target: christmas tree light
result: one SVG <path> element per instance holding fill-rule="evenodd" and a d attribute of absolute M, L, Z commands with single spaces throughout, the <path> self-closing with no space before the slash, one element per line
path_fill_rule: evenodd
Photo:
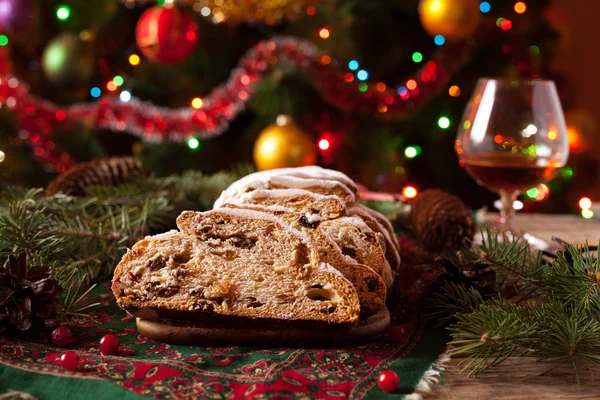
<path fill-rule="evenodd" d="M 412 56 L 412 60 L 416 63 L 420 63 L 423 59 L 423 55 L 419 52 L 414 52 Z"/>
<path fill-rule="evenodd" d="M 526 10 L 527 8 L 525 3 L 520 1 L 514 4 L 514 11 L 519 14 L 523 14 Z"/>
<path fill-rule="evenodd" d="M 418 154 L 418 152 L 416 148 L 412 146 L 410 146 L 406 148 L 404 152 L 405 156 L 410 159 L 416 157 Z"/>
<path fill-rule="evenodd" d="M 408 199 L 412 199 L 418 196 L 418 191 L 415 187 L 411 186 L 405 186 L 402 191 L 403 196 L 407 198 Z"/>
<path fill-rule="evenodd" d="M 131 100 L 131 96 L 132 97 L 130 92 L 125 90 L 121 92 L 119 97 L 122 102 L 127 102 Z"/>
<path fill-rule="evenodd" d="M 193 150 L 197 150 L 200 146 L 200 143 L 198 139 L 194 137 L 190 137 L 187 141 L 187 144 L 189 148 Z"/>
<path fill-rule="evenodd" d="M 589 219 L 594 217 L 594 212 L 592 210 L 588 209 L 583 209 L 581 212 L 581 214 L 584 218 Z"/>
<path fill-rule="evenodd" d="M 580 208 L 583 210 L 590 209 L 592 205 L 592 203 L 591 199 L 587 197 L 584 197 L 580 199 L 578 203 Z"/>
<path fill-rule="evenodd" d="M 325 139 L 321 139 L 318 143 L 319 150 L 320 149 L 324 151 L 329 149 L 330 148 L 330 144 L 329 140 Z"/>
<path fill-rule="evenodd" d="M 447 129 L 450 125 L 450 121 L 448 117 L 443 116 L 439 118 L 438 122 L 438 126 L 442 129 Z"/>
<path fill-rule="evenodd" d="M 70 9 L 69 7 L 65 5 L 62 5 L 58 7 L 56 11 L 56 15 L 58 19 L 63 21 L 68 19 L 70 15 Z"/>
<path fill-rule="evenodd" d="M 192 107 L 196 109 L 200 109 L 203 105 L 203 101 L 201 98 L 197 97 L 193 99 L 191 103 Z"/>
<path fill-rule="evenodd" d="M 133 66 L 136 66 L 140 64 L 140 57 L 136 54 L 131 54 L 128 59 L 129 63 Z"/>
<path fill-rule="evenodd" d="M 113 78 L 113 82 L 118 86 L 119 86 L 123 85 L 124 81 L 124 79 L 120 76 L 118 75 Z"/>

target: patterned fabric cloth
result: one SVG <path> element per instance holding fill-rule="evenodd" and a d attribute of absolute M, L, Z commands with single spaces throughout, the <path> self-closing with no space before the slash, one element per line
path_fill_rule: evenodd
<path fill-rule="evenodd" d="M 134 319 L 117 308 L 107 282 L 99 286 L 91 295 L 90 301 L 101 301 L 101 308 L 92 318 L 72 317 L 68 323 L 76 341 L 66 349 L 58 348 L 49 341 L 50 327 L 45 337 L 28 339 L 0 336 L 0 394 L 13 390 L 26 392 L 40 399 L 127 399 L 141 396 L 169 399 L 334 399 L 341 398 L 362 399 L 399 398 L 398 394 L 412 394 L 445 348 L 446 338 L 440 329 L 427 328 L 419 306 L 427 276 L 422 269 L 405 267 L 396 291 L 388 300 L 393 326 L 402 326 L 392 334 L 384 334 L 369 343 L 358 346 L 322 348 L 316 342 L 314 348 L 300 348 L 198 347 L 167 345 L 149 340 L 137 333 Z M 377 387 L 379 372 L 389 369 L 396 371 L 401 379 L 400 389 L 394 394 L 386 394 Z M 119 354 L 104 357 L 98 350 L 100 338 L 107 333 L 114 333 L 120 340 Z M 74 350 L 83 362 L 75 373 L 60 367 L 59 357 L 66 350 Z M 403 254 L 408 260 L 411 254 Z"/>

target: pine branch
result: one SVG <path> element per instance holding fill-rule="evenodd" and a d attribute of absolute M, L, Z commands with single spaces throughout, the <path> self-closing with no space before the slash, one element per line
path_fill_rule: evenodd
<path fill-rule="evenodd" d="M 474 245 L 464 251 L 466 257 L 474 261 L 487 262 L 494 266 L 497 274 L 499 287 L 503 289 L 512 288 L 517 294 L 529 291 L 528 297 L 537 293 L 543 284 L 542 276 L 547 264 L 544 260 L 541 252 L 531 250 L 529 244 L 521 242 L 520 238 L 514 237 L 510 238 L 504 233 L 500 234 L 490 227 L 481 230 L 483 239 L 482 243 Z"/>
<path fill-rule="evenodd" d="M 575 380 L 579 379 L 580 369 L 587 363 L 600 363 L 600 295 L 596 287 L 600 281 L 600 265 L 587 246 L 579 248 L 568 245 L 564 252 L 559 252 L 552 262 L 547 263 L 531 256 L 527 250 L 516 250 L 510 243 L 502 247 L 493 242 L 486 243 L 476 250 L 486 249 L 498 262 L 494 265 L 521 272 L 519 278 L 534 283 L 538 297 L 535 303 L 522 306 L 506 300 L 485 301 L 478 305 L 469 304 L 472 310 L 460 311 L 454 315 L 458 321 L 449 327 L 453 340 L 449 343 L 455 347 L 450 353 L 465 355 L 464 370 L 473 376 L 488 368 L 497 365 L 518 352 L 526 353 L 541 361 L 560 363 L 569 362 L 574 368 Z M 438 306 L 453 293 L 448 292 L 437 297 Z M 511 264 L 517 261 L 523 262 L 529 265 Z M 454 292 L 460 298 L 464 293 Z M 446 310 L 451 309 L 451 305 L 445 305 Z"/>

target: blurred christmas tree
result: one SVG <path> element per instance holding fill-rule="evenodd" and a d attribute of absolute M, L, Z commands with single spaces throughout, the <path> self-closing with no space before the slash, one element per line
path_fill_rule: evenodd
<path fill-rule="evenodd" d="M 547 78 L 555 80 L 566 112 L 572 103 L 573 92 L 553 66 L 560 35 L 547 0 L 510 1 L 444 0 L 315 0 L 123 0 L 56 0 L 0 0 L 0 102 L 0 152 L 2 179 L 11 184 L 44 185 L 55 173 L 96 156 L 133 153 L 160 176 L 192 168 L 211 173 L 239 162 L 254 160 L 260 169 L 314 163 L 344 171 L 370 188 L 414 195 L 426 187 L 439 187 L 458 194 L 475 208 L 493 202 L 495 195 L 480 187 L 459 167 L 453 148 L 456 131 L 471 91 L 480 76 L 504 76 L 514 78 Z M 598 165 L 576 155 L 555 181 L 527 192 L 528 208 L 566 211 L 583 192 L 582 182 L 597 172 Z M 577 114 L 569 120 L 572 151 L 584 151 L 588 145 L 594 122 Z"/>

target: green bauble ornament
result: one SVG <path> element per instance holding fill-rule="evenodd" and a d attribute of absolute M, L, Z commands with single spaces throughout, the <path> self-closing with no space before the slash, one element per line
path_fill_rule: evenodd
<path fill-rule="evenodd" d="M 93 49 L 90 42 L 82 40 L 77 34 L 69 32 L 65 32 L 52 39 L 47 45 L 43 53 L 42 60 L 42 67 L 49 81 L 58 86 L 62 86 L 70 88 L 77 88 L 85 86 L 93 75 L 95 70 L 95 62 Z"/>

